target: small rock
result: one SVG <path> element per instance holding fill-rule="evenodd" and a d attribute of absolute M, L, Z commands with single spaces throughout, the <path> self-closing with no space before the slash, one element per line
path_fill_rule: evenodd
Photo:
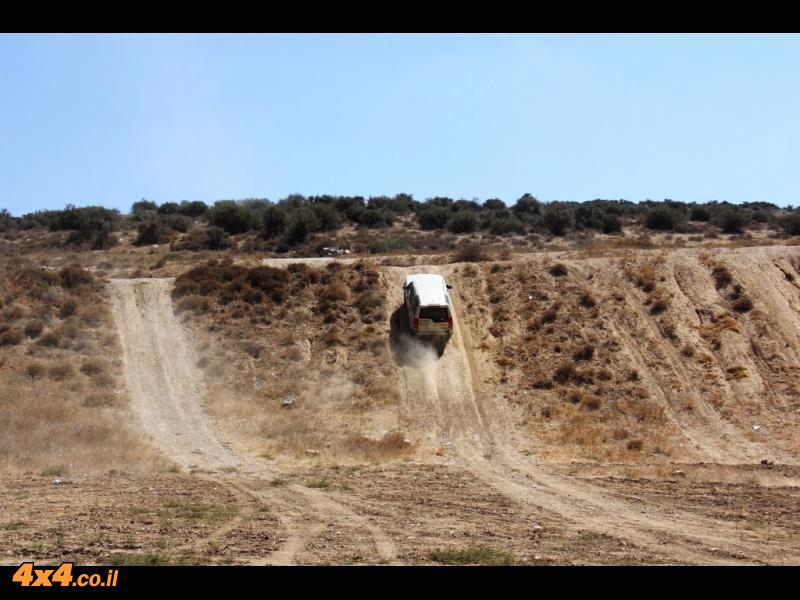
<path fill-rule="evenodd" d="M 282 408 L 290 408 L 294 405 L 294 400 L 290 398 L 286 398 L 288 399 L 284 399 L 281 403 Z"/>
<path fill-rule="evenodd" d="M 306 449 L 305 452 L 307 455 L 311 455 L 316 456 L 320 455 L 320 451 L 311 449 Z"/>
<path fill-rule="evenodd" d="M 752 430 L 755 432 L 759 431 L 761 428 L 761 426 L 759 425 L 752 425 Z"/>
<path fill-rule="evenodd" d="M 57 485 L 63 484 L 64 482 L 65 481 L 59 478 L 57 478 L 52 481 L 52 484 Z"/>

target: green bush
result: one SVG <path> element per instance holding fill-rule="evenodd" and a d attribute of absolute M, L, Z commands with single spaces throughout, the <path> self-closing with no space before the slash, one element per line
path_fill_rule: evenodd
<path fill-rule="evenodd" d="M 467 233 L 475 231 L 478 225 L 478 220 L 476 214 L 471 211 L 459 211 L 448 220 L 445 227 L 452 233 Z"/>
<path fill-rule="evenodd" d="M 444 228 L 449 220 L 451 215 L 451 211 L 444 207 L 432 205 L 427 205 L 418 213 L 418 220 L 420 227 L 424 230 L 432 230 Z"/>
<path fill-rule="evenodd" d="M 220 227 L 230 234 L 234 235 L 248 231 L 254 225 L 252 213 L 236 202 L 232 201 L 218 201 L 212 208 L 208 210 L 205 216 L 209 224 Z"/>
<path fill-rule="evenodd" d="M 159 243 L 164 233 L 164 228 L 160 222 L 155 219 L 142 224 L 138 227 L 137 236 L 133 243 L 133 244 L 138 246 L 145 245 L 150 245 Z"/>
<path fill-rule="evenodd" d="M 294 211 L 290 216 L 286 232 L 286 243 L 290 246 L 295 246 L 304 243 L 309 235 L 317 230 L 317 222 L 314 214 L 309 208 L 301 208 Z"/>
<path fill-rule="evenodd" d="M 645 219 L 645 224 L 647 228 L 654 230 L 673 230 L 679 223 L 681 219 L 681 215 L 675 210 L 667 208 L 657 208 L 648 212 Z"/>
<path fill-rule="evenodd" d="M 741 233 L 743 228 L 746 223 L 746 219 L 742 213 L 735 209 L 729 208 L 720 211 L 714 218 L 714 224 L 718 226 L 725 233 L 734 234 Z"/>
<path fill-rule="evenodd" d="M 288 219 L 286 211 L 281 206 L 272 206 L 265 211 L 262 218 L 261 234 L 264 238 L 269 239 L 283 235 L 286 230 Z"/>
<path fill-rule="evenodd" d="M 570 211 L 565 207 L 560 205 L 550 204 L 544 210 L 542 216 L 542 223 L 544 227 L 554 235 L 561 236 L 569 229 L 573 227 L 573 217 Z"/>
<path fill-rule="evenodd" d="M 796 209 L 785 216 L 780 220 L 780 224 L 783 230 L 789 235 L 795 236 L 800 235 L 800 209 Z"/>
<path fill-rule="evenodd" d="M 230 239 L 228 233 L 222 228 L 215 226 L 209 226 L 206 230 L 205 247 L 211 250 L 220 250 L 228 248 L 230 245 Z"/>

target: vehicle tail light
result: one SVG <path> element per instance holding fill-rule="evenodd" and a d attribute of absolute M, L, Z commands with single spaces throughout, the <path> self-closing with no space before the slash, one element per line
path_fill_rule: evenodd
<path fill-rule="evenodd" d="M 412 328 L 417 329 L 419 328 L 419 318 L 416 317 L 412 319 Z"/>
<path fill-rule="evenodd" d="M 453 326 L 453 320 L 452 316 L 448 318 L 448 324 L 449 328 L 452 328 Z"/>

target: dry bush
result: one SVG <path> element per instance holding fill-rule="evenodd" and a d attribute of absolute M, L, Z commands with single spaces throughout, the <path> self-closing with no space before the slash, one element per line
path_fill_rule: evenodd
<path fill-rule="evenodd" d="M 643 447 L 643 439 L 633 439 L 628 442 L 626 446 L 629 451 L 641 451 Z"/>
<path fill-rule="evenodd" d="M 395 455 L 406 451 L 413 445 L 405 437 L 403 433 L 399 431 L 387 433 L 377 440 L 361 435 L 354 435 L 349 437 L 346 442 L 347 449 L 354 453 L 360 453 L 372 458 L 377 458 L 384 457 L 388 455 Z"/>
<path fill-rule="evenodd" d="M 661 293 L 653 296 L 651 299 L 650 309 L 649 310 L 652 315 L 656 315 L 660 314 L 664 312 L 669 308 L 670 303 L 670 299 L 665 293 Z"/>
<path fill-rule="evenodd" d="M 690 358 L 694 356 L 695 352 L 693 347 L 687 343 L 683 348 L 681 351 L 682 355 L 688 358 Z"/>
<path fill-rule="evenodd" d="M 13 346 L 17 345 L 22 342 L 25 337 L 21 329 L 13 328 L 9 329 L 0 335 L 0 346 Z"/>
<path fill-rule="evenodd" d="M 566 383 L 576 375 L 575 365 L 570 362 L 562 362 L 555 371 L 553 375 L 553 381 L 563 385 Z"/>
<path fill-rule="evenodd" d="M 46 347 L 58 347 L 61 342 L 60 338 L 55 332 L 49 331 L 43 335 L 37 340 L 37 344 Z"/>
<path fill-rule="evenodd" d="M 582 402 L 582 406 L 588 410 L 594 411 L 600 409 L 600 399 L 596 396 L 591 396 L 584 398 Z"/>
<path fill-rule="evenodd" d="M 92 273 L 83 268 L 79 265 L 70 265 L 59 270 L 58 275 L 62 287 L 67 288 L 75 288 L 80 286 L 92 284 L 94 281 L 94 277 Z"/>
<path fill-rule="evenodd" d="M 597 303 L 595 299 L 589 291 L 584 291 L 580 299 L 580 305 L 585 308 L 589 309 L 595 307 Z"/>
<path fill-rule="evenodd" d="M 657 275 L 655 270 L 652 265 L 647 264 L 642 266 L 637 273 L 635 273 L 633 277 L 634 283 L 646 293 L 649 293 L 656 289 Z"/>
<path fill-rule="evenodd" d="M 555 321 L 557 317 L 557 308 L 554 306 L 545 311 L 542 315 L 540 319 L 541 324 L 551 323 Z"/>
<path fill-rule="evenodd" d="M 67 298 L 61 305 L 59 311 L 59 318 L 65 319 L 73 315 L 77 311 L 78 305 L 75 299 L 71 298 Z"/>
<path fill-rule="evenodd" d="M 108 407 L 116 405 L 116 398 L 112 394 L 104 393 L 95 393 L 86 397 L 83 403 L 83 406 L 91 408 L 102 407 Z"/>
<path fill-rule="evenodd" d="M 712 271 L 712 275 L 715 281 L 715 286 L 717 290 L 725 288 L 733 282 L 733 279 L 731 274 L 727 268 L 722 266 L 715 266 Z"/>
<path fill-rule="evenodd" d="M 548 271 L 551 275 L 555 277 L 559 277 L 566 276 L 568 272 L 566 266 L 561 263 L 556 263 L 549 268 Z"/>
<path fill-rule="evenodd" d="M 81 365 L 79 369 L 81 373 L 91 376 L 105 372 L 107 367 L 104 361 L 97 359 L 90 359 L 84 361 Z"/>
<path fill-rule="evenodd" d="M 580 348 L 574 353 L 573 358 L 577 361 L 587 361 L 593 359 L 595 349 L 593 345 L 587 344 Z"/>
<path fill-rule="evenodd" d="M 34 362 L 28 364 L 25 369 L 26 375 L 32 379 L 38 379 L 43 377 L 46 371 L 45 367 L 40 363 Z"/>
<path fill-rule="evenodd" d="M 50 367 L 48 370 L 48 376 L 52 379 L 58 381 L 63 381 L 72 378 L 74 374 L 74 370 L 70 364 L 66 363 L 60 363 Z"/>
<path fill-rule="evenodd" d="M 484 251 L 481 245 L 477 243 L 468 243 L 459 247 L 453 258 L 454 262 L 479 262 L 488 260 L 488 256 Z"/>
<path fill-rule="evenodd" d="M 190 295 L 180 299 L 175 307 L 175 312 L 179 314 L 187 310 L 196 313 L 204 313 L 210 310 L 210 302 L 205 298 L 198 295 Z"/>
<path fill-rule="evenodd" d="M 753 303 L 751 299 L 746 296 L 741 296 L 733 301 L 732 308 L 738 312 L 742 313 L 749 312 L 753 307 Z"/>
<path fill-rule="evenodd" d="M 44 324 L 39 320 L 32 320 L 27 323 L 24 328 L 24 332 L 27 337 L 31 339 L 34 339 L 39 336 L 42 332 L 44 328 Z"/>

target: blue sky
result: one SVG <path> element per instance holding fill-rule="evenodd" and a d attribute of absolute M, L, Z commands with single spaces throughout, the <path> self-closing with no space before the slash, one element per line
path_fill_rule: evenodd
<path fill-rule="evenodd" d="M 800 36 L 756 35 L 447 35 L 122 36 L 4 35 L 0 37 L 0 206 L 17 215 L 39 209 L 96 203 L 126 210 L 141 197 L 160 202 L 255 197 L 280 198 L 293 192 L 372 195 L 408 192 L 421 199 L 435 195 L 513 201 L 527 191 L 546 201 L 602 198 L 755 201 L 798 205 L 800 188 Z"/>

